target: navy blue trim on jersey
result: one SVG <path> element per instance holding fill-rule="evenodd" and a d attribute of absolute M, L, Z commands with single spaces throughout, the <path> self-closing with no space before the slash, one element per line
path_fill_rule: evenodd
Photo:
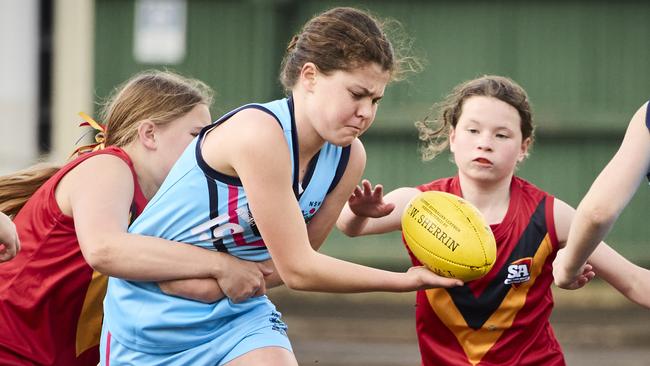
<path fill-rule="evenodd" d="M 294 164 L 293 179 L 293 183 L 292 185 L 295 197 L 299 197 L 300 193 L 299 186 L 299 169 L 300 165 L 299 158 L 299 145 L 296 126 L 294 111 L 294 105 L 292 95 L 287 100 L 288 107 L 291 118 L 291 136 L 293 151 L 293 160 Z"/>
<path fill-rule="evenodd" d="M 340 180 L 347 167 L 348 162 L 350 157 L 351 145 L 342 148 L 340 160 L 336 170 L 335 175 L 327 192 L 328 194 L 336 187 Z"/>
<path fill-rule="evenodd" d="M 238 186 L 242 186 L 241 180 L 237 177 L 236 177 L 221 173 L 215 170 L 206 163 L 201 152 L 201 148 L 203 140 L 208 132 L 217 127 L 235 114 L 245 109 L 253 108 L 264 112 L 272 116 L 279 124 L 282 129 L 282 124 L 275 114 L 268 109 L 260 105 L 251 104 L 243 106 L 232 111 L 223 116 L 218 120 L 211 124 L 203 128 L 199 134 L 196 146 L 196 155 L 197 163 L 199 166 L 208 177 L 215 179 L 230 185 Z"/>
<path fill-rule="evenodd" d="M 302 180 L 301 186 L 303 187 L 303 190 L 308 186 L 311 179 L 315 170 L 319 156 L 320 156 L 321 150 L 319 150 L 310 161 L 307 168 L 305 175 Z"/>

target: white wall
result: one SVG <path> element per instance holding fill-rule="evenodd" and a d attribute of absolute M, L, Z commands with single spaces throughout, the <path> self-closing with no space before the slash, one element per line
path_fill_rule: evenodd
<path fill-rule="evenodd" d="M 38 4 L 36 0 L 0 0 L 0 173 L 6 173 L 16 169 L 24 167 L 34 162 L 37 156 L 38 80 Z"/>

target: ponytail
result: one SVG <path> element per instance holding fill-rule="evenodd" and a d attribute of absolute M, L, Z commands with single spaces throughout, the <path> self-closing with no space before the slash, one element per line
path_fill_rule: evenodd
<path fill-rule="evenodd" d="M 27 201 L 36 191 L 41 186 L 61 168 L 52 164 L 42 163 L 33 166 L 24 170 L 0 177 L 0 211 L 13 218 L 17 214 Z"/>

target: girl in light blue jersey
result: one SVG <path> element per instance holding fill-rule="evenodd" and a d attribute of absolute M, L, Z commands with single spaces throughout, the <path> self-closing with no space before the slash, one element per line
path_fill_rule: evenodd
<path fill-rule="evenodd" d="M 650 112 L 647 101 L 637 111 L 631 119 L 624 138 L 618 151 L 596 179 L 588 192 L 579 205 L 570 231 L 566 248 L 558 256 L 554 270 L 555 283 L 560 287 L 567 287 L 579 276 L 589 257 L 611 229 L 619 215 L 628 203 L 645 177 L 650 180 Z"/>
<path fill-rule="evenodd" d="M 461 281 L 439 277 L 422 267 L 414 267 L 403 273 L 384 271 L 335 259 L 317 252 L 335 223 L 339 213 L 362 174 L 365 164 L 365 151 L 358 137 L 370 127 L 387 84 L 399 75 L 402 59 L 397 56 L 378 22 L 364 12 L 350 8 L 335 8 L 312 18 L 290 42 L 282 65 L 281 80 L 289 97 L 264 104 L 250 104 L 234 110 L 203 130 L 184 152 L 155 196 L 131 227 L 132 232 L 190 243 L 253 261 L 273 260 L 276 270 L 267 279 L 267 287 L 283 282 L 291 289 L 345 293 L 375 291 L 403 292 L 426 288 L 458 286 Z M 207 304 L 165 294 L 157 284 L 111 279 L 106 299 L 101 362 L 105 365 L 297 365 L 280 315 L 266 296 L 254 297 L 236 304 L 226 298 Z M 212 287 L 215 301 L 220 295 L 216 281 L 202 280 L 189 283 L 179 280 L 175 286 L 191 291 L 197 285 L 207 292 Z"/>

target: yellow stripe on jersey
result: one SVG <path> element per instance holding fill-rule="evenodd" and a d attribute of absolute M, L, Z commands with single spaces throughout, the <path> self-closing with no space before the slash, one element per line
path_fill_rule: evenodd
<path fill-rule="evenodd" d="M 103 316 L 103 308 L 102 303 L 107 290 L 108 277 L 103 275 L 98 272 L 94 271 L 87 291 L 77 325 L 76 340 L 76 353 L 77 357 L 87 350 L 95 346 L 99 345 L 101 332 L 101 328 Z"/>
<path fill-rule="evenodd" d="M 547 257 L 553 252 L 553 247 L 548 233 L 544 238 L 533 259 L 530 280 L 519 285 L 516 289 L 511 287 L 498 309 L 492 314 L 480 329 L 476 330 L 469 327 L 460 312 L 454 304 L 452 298 L 445 289 L 434 289 L 426 290 L 428 301 L 438 317 L 456 337 L 472 365 L 477 365 L 501 336 L 503 332 L 511 326 L 518 312 L 525 304 L 528 291 L 533 285 L 536 279 L 541 272 Z"/>

